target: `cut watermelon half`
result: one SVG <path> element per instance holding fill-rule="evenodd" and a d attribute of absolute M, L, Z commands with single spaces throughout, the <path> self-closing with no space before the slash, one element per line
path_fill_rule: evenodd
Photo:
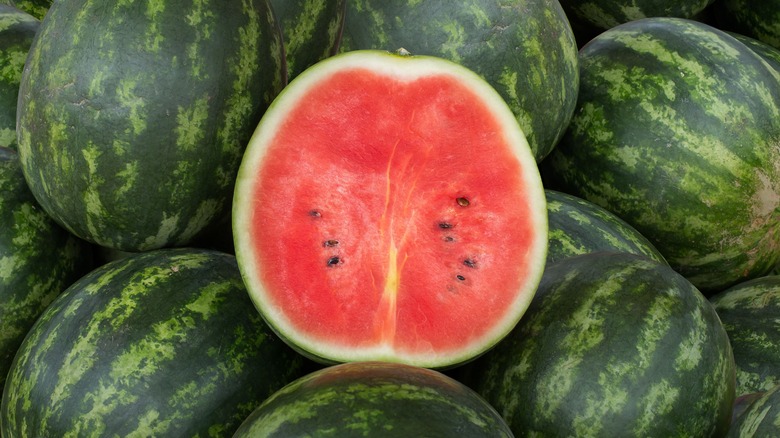
<path fill-rule="evenodd" d="M 544 267 L 547 244 L 547 217 L 545 196 L 535 160 L 515 117 L 494 89 L 472 71 L 440 58 L 364 50 L 337 55 L 313 65 L 286 87 L 264 115 L 248 145 L 239 172 L 234 197 L 233 226 L 236 255 L 251 298 L 266 321 L 293 348 L 322 363 L 374 360 L 398 362 L 432 368 L 444 368 L 465 362 L 488 350 L 513 328 L 533 298 Z"/>

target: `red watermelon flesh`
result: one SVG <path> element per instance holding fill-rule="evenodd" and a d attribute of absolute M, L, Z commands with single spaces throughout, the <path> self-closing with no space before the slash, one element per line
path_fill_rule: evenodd
<path fill-rule="evenodd" d="M 531 300 L 543 268 L 547 241 L 546 206 L 536 164 L 516 120 L 496 92 L 470 71 L 439 58 L 403 56 L 374 51 L 359 51 L 336 56 L 313 67 L 290 84 L 265 115 L 249 145 L 241 168 L 234 200 L 234 231 L 238 261 L 256 306 L 278 333 L 300 351 L 321 361 L 388 360 L 433 367 L 448 366 L 473 358 L 493 345 L 513 327 Z"/>

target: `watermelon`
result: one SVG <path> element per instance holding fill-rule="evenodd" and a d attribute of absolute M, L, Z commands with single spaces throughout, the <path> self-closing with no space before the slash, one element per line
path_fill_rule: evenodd
<path fill-rule="evenodd" d="M 417 1 L 391 0 L 353 0 L 348 2 L 342 51 L 365 49 L 395 50 L 403 48 L 414 54 L 442 57 L 461 64 L 483 76 L 499 93 L 508 104 L 517 118 L 538 161 L 547 156 L 561 138 L 572 116 L 576 103 L 578 87 L 577 44 L 569 22 L 558 0 L 474 0 L 462 1 L 440 0 Z"/>
<path fill-rule="evenodd" d="M 515 118 L 499 94 L 473 71 L 443 58 L 366 50 L 346 52 L 323 60 L 306 70 L 287 86 L 264 115 L 248 145 L 240 168 L 234 195 L 233 230 L 237 260 L 256 307 L 278 334 L 304 355 L 327 364 L 351 361 L 381 360 L 442 369 L 468 360 L 490 348 L 516 324 L 533 296 L 544 266 L 547 243 L 546 203 L 536 162 Z"/>
<path fill-rule="evenodd" d="M 548 212 L 548 230 L 549 238 L 546 264 L 554 263 L 564 258 L 593 252 L 612 251 L 643 255 L 663 263 L 667 263 L 656 247 L 631 226 L 614 214 L 591 202 L 581 198 L 553 190 L 545 190 Z"/>
<path fill-rule="evenodd" d="M 593 39 L 580 51 L 581 83 L 577 110 L 564 138 L 541 166 L 546 187 L 587 199 L 618 215 L 651 241 L 674 269 L 681 273 L 702 291 L 711 294 L 742 281 L 764 275 L 776 265 L 780 256 L 780 149 L 776 147 L 780 132 L 780 76 L 766 61 L 734 37 L 705 24 L 681 18 L 645 18 L 614 27 Z"/>
<path fill-rule="evenodd" d="M 728 430 L 735 394 L 735 365 L 728 337 L 712 305 L 689 281 L 666 265 L 635 254 L 605 252 L 586 254 L 561 260 L 546 269 L 537 294 L 527 312 L 514 331 L 488 353 L 465 367 L 460 380 L 483 396 L 504 417 L 516 436 L 580 436 L 695 437 L 721 436 Z"/>
<path fill-rule="evenodd" d="M 768 390 L 780 384 L 780 325 L 777 320 L 780 313 L 780 275 L 769 275 L 735 285 L 710 298 L 724 325 L 732 344 L 736 364 L 737 388 L 738 395 Z"/>
<path fill-rule="evenodd" d="M 713 6 L 714 23 L 719 28 L 739 33 L 759 40 L 776 48 L 780 49 L 780 0 L 764 0 L 760 2 L 745 0 L 716 0 Z"/>
<path fill-rule="evenodd" d="M 736 397 L 732 410 L 732 419 L 731 428 L 733 428 L 738 418 L 745 413 L 752 403 L 766 394 L 766 391 L 760 391 L 762 392 L 757 392 L 740 395 Z"/>
<path fill-rule="evenodd" d="M 51 6 L 31 48 L 20 86 L 18 112 L 18 146 L 27 183 L 44 210 L 73 234 L 96 244 L 125 251 L 142 251 L 164 247 L 188 245 L 203 230 L 229 213 L 235 176 L 246 144 L 266 107 L 284 84 L 281 35 L 266 0 L 208 2 L 180 0 L 153 3 L 134 1 L 62 0 Z"/>
<path fill-rule="evenodd" d="M 760 56 L 772 67 L 777 71 L 780 72 L 780 49 L 770 45 L 764 42 L 748 36 L 733 32 L 726 32 L 747 46 Z"/>
<path fill-rule="evenodd" d="M 315 63 L 337 53 L 339 48 L 344 24 L 347 0 L 270 0 L 271 4 L 282 31 L 288 80 L 290 80 Z"/>
<path fill-rule="evenodd" d="M 1 3 L 5 5 L 14 7 L 30 15 L 38 20 L 42 20 L 48 11 L 54 0 L 5 0 Z"/>
<path fill-rule="evenodd" d="M 630 2 L 623 0 L 559 0 L 570 21 L 581 23 L 603 31 L 627 22 L 650 17 L 667 17 L 694 18 L 715 0 L 634 0 Z"/>
<path fill-rule="evenodd" d="M 237 431 L 233 438 L 280 437 L 470 437 L 511 437 L 512 433 L 493 407 L 468 387 L 437 371 L 408 365 L 383 362 L 355 362 L 331 366 L 311 373 L 294 381 L 271 396 L 246 419 Z"/>
<path fill-rule="evenodd" d="M 0 65 L 3 69 L 0 69 L 0 146 L 16 149 L 17 142 L 16 129 L 16 120 L 18 93 L 22 74 L 26 58 L 34 37 L 40 25 L 40 21 L 31 15 L 12 6 L 0 5 Z"/>
<path fill-rule="evenodd" d="M 21 346 L 9 373 L 0 410 L 1 435 L 6 437 L 127 436 L 230 436 L 255 407 L 273 393 L 303 374 L 303 359 L 276 337 L 253 309 L 233 256 L 215 251 L 190 248 L 152 250 L 134 255 L 100 266 L 75 282 L 54 301 L 35 324 Z"/>
<path fill-rule="evenodd" d="M 61 228 L 40 209 L 25 183 L 17 153 L 7 148 L 0 147 L 0 227 L 0 394 L 13 358 L 23 339 L 38 317 L 59 294 L 93 267 L 92 247 Z"/>
<path fill-rule="evenodd" d="M 735 420 L 726 436 L 729 438 L 759 438 L 780 436 L 780 384 L 767 391 L 751 403 L 742 414 L 738 416 Z"/>

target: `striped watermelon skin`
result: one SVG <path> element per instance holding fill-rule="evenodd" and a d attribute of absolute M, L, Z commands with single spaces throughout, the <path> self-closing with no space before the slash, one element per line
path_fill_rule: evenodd
<path fill-rule="evenodd" d="M 751 403 L 735 420 L 726 436 L 729 438 L 759 438 L 780 436 L 780 384 L 767 391 Z"/>
<path fill-rule="evenodd" d="M 492 350 L 462 371 L 461 380 L 482 395 L 506 420 L 516 436 L 722 436 L 728 429 L 735 393 L 734 360 L 727 335 L 713 307 L 695 287 L 668 266 L 637 255 L 621 253 L 593 253 L 565 259 L 548 267 L 529 310 L 513 332 Z"/>
<path fill-rule="evenodd" d="M 719 0 L 713 4 L 713 15 L 716 25 L 720 28 L 740 33 L 759 40 L 776 48 L 780 49 L 780 0 L 764 0 L 760 2 L 745 0 Z"/>
<path fill-rule="evenodd" d="M 37 19 L 42 20 L 53 2 L 52 0 L 4 0 L 3 4 L 17 8 L 27 13 Z"/>
<path fill-rule="evenodd" d="M 391 362 L 351 362 L 332 366 L 315 371 L 298 379 L 271 396 L 245 420 L 233 438 L 279 437 L 452 437 L 511 437 L 512 433 L 504 421 L 489 404 L 472 390 L 454 379 L 434 370 Z"/>
<path fill-rule="evenodd" d="M 16 121 L 18 93 L 25 61 L 34 37 L 40 25 L 40 21 L 33 16 L 15 7 L 6 5 L 0 5 L 0 67 L 0 120 L 0 146 L 16 149 L 17 142 L 16 127 Z"/>
<path fill-rule="evenodd" d="M 735 357 L 738 395 L 766 391 L 780 384 L 780 326 L 777 322 L 780 311 L 780 275 L 770 275 L 738 284 L 710 298 L 730 338 Z"/>
<path fill-rule="evenodd" d="M 62 0 L 51 6 L 31 47 L 19 91 L 18 122 L 19 149 L 26 178 L 41 206 L 57 221 L 78 236 L 102 246 L 133 252 L 189 244 L 202 230 L 228 214 L 236 172 L 246 144 L 264 110 L 285 83 L 280 31 L 267 0 L 227 1 L 108 2 L 96 0 Z"/>
<path fill-rule="evenodd" d="M 694 18 L 715 0 L 671 0 L 667 1 L 647 0 L 637 0 L 630 2 L 623 0 L 560 0 L 562 6 L 571 20 L 575 20 L 602 30 L 606 30 L 623 23 L 649 17 L 669 17 Z"/>
<path fill-rule="evenodd" d="M 780 49 L 770 45 L 767 43 L 745 35 L 733 32 L 727 32 L 731 35 L 744 44 L 760 56 L 773 68 L 780 73 Z"/>
<path fill-rule="evenodd" d="M 92 247 L 61 228 L 40 209 L 25 183 L 17 153 L 7 148 L 0 147 L 0 228 L 0 395 L 13 358 L 23 339 L 41 313 L 65 289 L 93 268 Z"/>
<path fill-rule="evenodd" d="M 250 412 L 271 394 L 302 374 L 304 361 L 272 333 L 252 306 L 233 256 L 215 251 L 188 248 L 154 250 L 129 256 L 99 267 L 77 281 L 54 301 L 35 324 L 20 348 L 11 368 L 3 396 L 0 417 L 3 437 L 174 436 L 230 436 Z"/>
<path fill-rule="evenodd" d="M 581 83 L 577 109 L 565 136 L 542 166 L 546 187 L 578 196 L 600 205 L 629 223 L 654 244 L 672 266 L 708 295 L 740 282 L 766 274 L 780 258 L 780 195 L 780 150 L 775 146 L 780 134 L 780 76 L 758 55 L 731 36 L 705 24 L 680 18 L 648 18 L 620 25 L 602 33 L 580 50 Z"/>
<path fill-rule="evenodd" d="M 589 253 L 607 251 L 624 252 L 641 255 L 662 263 L 667 262 L 653 244 L 627 223 L 612 213 L 593 203 L 581 198 L 553 190 L 547 189 L 545 193 L 547 199 L 549 240 L 547 258 L 548 265 L 568 257 Z"/>
<path fill-rule="evenodd" d="M 538 161 L 549 154 L 563 134 L 575 108 L 579 79 L 577 60 L 577 45 L 569 22 L 558 0 L 473 0 L 454 2 L 447 0 L 435 0 L 412 2 L 397 0 L 355 0 L 348 2 L 342 50 L 373 49 L 393 51 L 403 48 L 413 54 L 438 56 L 462 64 L 484 77 L 501 95 L 515 114 Z"/>
<path fill-rule="evenodd" d="M 283 34 L 287 77 L 290 81 L 308 67 L 319 61 L 336 54 L 339 48 L 346 14 L 346 8 L 347 0 L 270 0 Z"/>

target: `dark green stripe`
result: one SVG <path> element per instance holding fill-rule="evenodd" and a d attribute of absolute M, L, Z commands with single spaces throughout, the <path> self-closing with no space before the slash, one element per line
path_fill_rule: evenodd
<path fill-rule="evenodd" d="M 283 85 L 280 35 L 266 1 L 226 2 L 205 1 L 151 2 L 130 1 L 114 3 L 86 0 L 75 0 L 53 5 L 30 52 L 29 72 L 22 80 L 19 123 L 24 169 L 43 208 L 77 235 L 106 247 L 136 251 L 186 243 L 229 210 L 233 182 L 244 148 L 264 110 Z"/>
<path fill-rule="evenodd" d="M 419 2 L 376 0 L 348 1 L 345 28 L 346 49 L 376 49 L 392 51 L 404 48 L 413 54 L 439 56 L 462 64 L 483 76 L 501 95 L 515 114 L 538 161 L 547 155 L 562 136 L 574 110 L 579 80 L 577 66 L 577 48 L 571 27 L 558 1 L 544 0 L 518 1 L 474 0 L 454 2 L 444 0 Z"/>
<path fill-rule="evenodd" d="M 234 258 L 226 254 L 194 249 L 153 251 L 129 256 L 106 265 L 84 277 L 55 301 L 33 328 L 9 377 L 9 389 L 3 409 L 8 421 L 3 425 L 10 436 L 16 436 L 26 422 L 28 436 L 158 436 L 205 435 L 233 430 L 263 399 L 300 374 L 302 359 L 271 333 L 251 304 Z"/>
<path fill-rule="evenodd" d="M 515 433 L 586 436 L 613 436 L 627 433 L 633 436 L 704 436 L 727 427 L 734 395 L 734 364 L 728 338 L 713 309 L 702 295 L 686 280 L 666 265 L 639 256 L 620 253 L 600 253 L 568 258 L 548 267 L 534 301 L 514 331 L 493 350 L 467 368 L 463 380 L 487 399 L 506 419 Z"/>
<path fill-rule="evenodd" d="M 775 211 L 780 204 L 780 175 L 772 164 L 780 160 L 780 151 L 773 144 L 780 135 L 780 83 L 777 76 L 762 59 L 732 37 L 703 24 L 685 20 L 647 19 L 618 26 L 594 39 L 580 52 L 581 84 L 577 110 L 568 131 L 548 161 L 544 172 L 548 187 L 578 195 L 614 212 L 648 238 L 672 265 L 703 290 L 718 290 L 742 279 L 766 273 L 780 256 Z"/>

